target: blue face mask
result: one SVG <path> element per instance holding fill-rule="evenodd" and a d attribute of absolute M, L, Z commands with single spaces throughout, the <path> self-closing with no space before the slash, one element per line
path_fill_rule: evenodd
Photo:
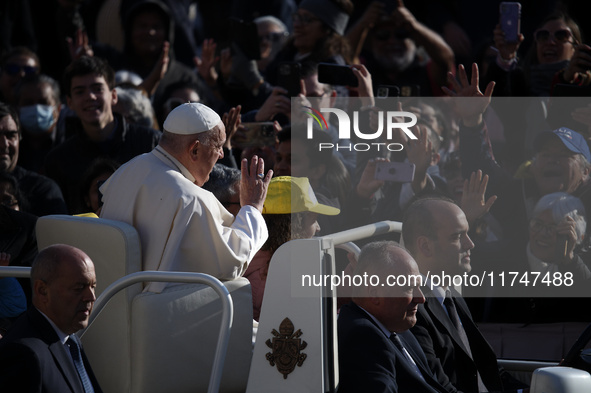
<path fill-rule="evenodd" d="M 54 123 L 54 107 L 47 105 L 34 105 L 30 106 L 25 106 L 20 108 L 20 120 L 24 129 L 30 133 L 38 134 L 46 132 L 51 128 Z"/>

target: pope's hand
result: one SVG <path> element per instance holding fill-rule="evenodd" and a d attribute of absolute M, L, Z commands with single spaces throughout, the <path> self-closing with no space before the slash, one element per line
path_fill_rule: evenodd
<path fill-rule="evenodd" d="M 241 178 L 240 195 L 240 200 L 241 206 L 250 205 L 262 212 L 264 203 L 266 196 L 269 183 L 273 175 L 273 171 L 269 170 L 265 176 L 264 171 L 264 160 L 256 155 L 252 157 L 249 170 L 248 159 L 243 159 L 241 163 L 241 170 L 242 174 Z"/>

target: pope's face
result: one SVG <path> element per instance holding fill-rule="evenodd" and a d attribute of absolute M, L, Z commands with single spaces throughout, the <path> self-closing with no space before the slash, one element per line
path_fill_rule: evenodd
<path fill-rule="evenodd" d="M 192 173 L 196 180 L 197 185 L 202 186 L 209 179 L 209 175 L 218 160 L 224 157 L 223 148 L 226 138 L 225 127 L 221 121 L 216 128 L 210 132 L 214 133 L 207 143 L 199 143 L 197 153 L 197 157 L 194 163 Z"/>

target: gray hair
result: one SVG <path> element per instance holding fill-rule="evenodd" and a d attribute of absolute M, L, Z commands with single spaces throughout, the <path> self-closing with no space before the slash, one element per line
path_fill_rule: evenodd
<path fill-rule="evenodd" d="M 261 16 L 254 19 L 253 22 L 258 25 L 261 24 L 265 23 L 269 23 L 274 25 L 280 28 L 283 32 L 287 32 L 288 30 L 286 25 L 279 19 L 271 15 L 264 15 L 266 16 Z"/>
<path fill-rule="evenodd" d="M 231 197 L 237 194 L 235 185 L 240 182 L 241 176 L 241 171 L 235 168 L 228 167 L 221 164 L 215 164 L 209 176 L 209 180 L 203 185 L 203 188 L 213 193 L 216 198 L 222 203 L 226 203 L 230 201 Z"/>
<path fill-rule="evenodd" d="M 120 112 L 129 122 L 153 128 L 155 116 L 153 108 L 149 98 L 138 88 L 118 86 L 114 88 L 117 92 L 118 102 L 118 108 Z"/>
<path fill-rule="evenodd" d="M 536 217 L 543 212 L 547 211 L 551 211 L 554 222 L 557 224 L 564 220 L 567 216 L 572 218 L 575 222 L 575 228 L 577 235 L 577 244 L 580 244 L 584 235 L 586 230 L 585 207 L 580 199 L 565 192 L 555 192 L 544 196 L 538 201 L 533 210 L 533 217 Z"/>
<path fill-rule="evenodd" d="M 37 74 L 32 76 L 23 78 L 17 85 L 15 88 L 15 96 L 20 97 L 21 92 L 24 87 L 30 85 L 39 85 L 45 83 L 50 86 L 52 91 L 51 96 L 56 104 L 57 105 L 61 105 L 61 93 L 59 83 L 53 78 L 47 75 L 43 74 Z"/>
<path fill-rule="evenodd" d="M 591 169 L 591 163 L 587 161 L 584 155 L 582 154 L 576 154 L 575 156 L 575 160 L 578 162 L 580 167 L 583 172 L 587 169 Z"/>

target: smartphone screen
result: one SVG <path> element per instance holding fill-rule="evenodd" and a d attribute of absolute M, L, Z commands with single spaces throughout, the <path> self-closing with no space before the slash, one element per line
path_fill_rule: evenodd
<path fill-rule="evenodd" d="M 517 2 L 501 2 L 500 5 L 500 24 L 503 31 L 505 35 L 505 41 L 511 43 L 517 42 L 520 31 L 520 26 L 521 4 Z"/>

